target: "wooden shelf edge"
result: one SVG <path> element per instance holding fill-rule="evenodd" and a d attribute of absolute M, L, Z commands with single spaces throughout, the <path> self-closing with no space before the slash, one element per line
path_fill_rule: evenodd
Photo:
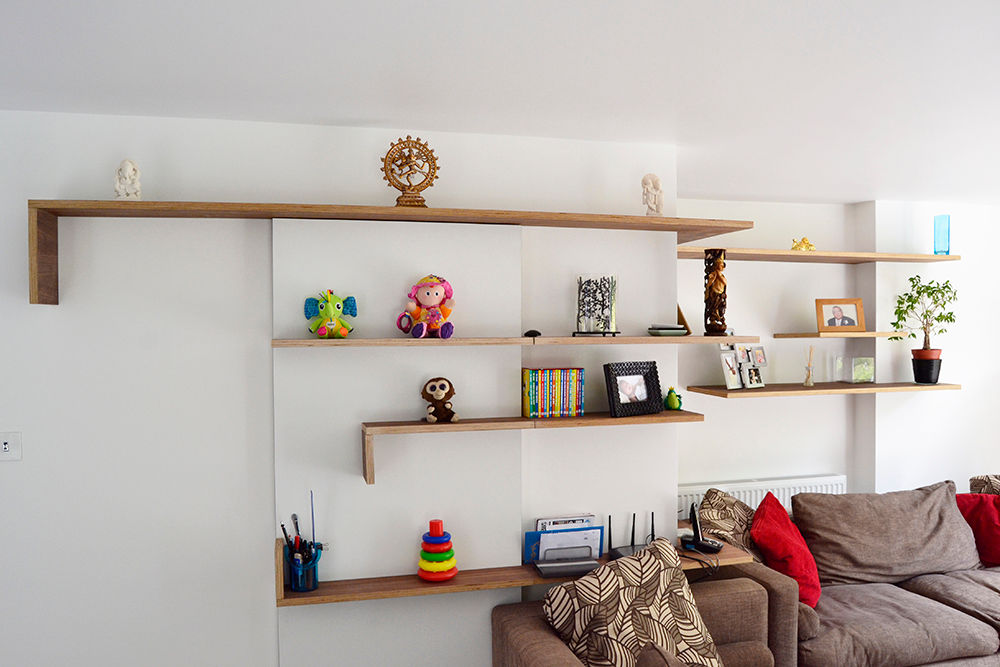
<path fill-rule="evenodd" d="M 779 249 L 726 248 L 726 260 L 786 262 L 807 263 L 829 263 L 852 264 L 879 262 L 914 263 L 924 263 L 957 261 L 961 259 L 961 255 L 949 255 L 840 251 L 799 251 Z M 678 246 L 678 259 L 703 259 L 705 247 Z"/>
<path fill-rule="evenodd" d="M 542 578 L 530 564 L 500 567 L 462 570 L 452 579 L 446 582 L 434 583 L 422 581 L 416 574 L 319 582 L 316 592 L 296 593 L 285 591 L 283 596 L 277 600 L 277 607 L 285 607 L 432 595 L 543 585 L 553 585 L 572 580 L 577 577 L 562 577 Z M 750 555 L 728 544 L 718 556 L 720 566 L 752 562 Z M 688 559 L 681 559 L 682 569 L 691 570 L 699 568 L 699 564 Z M 607 556 L 600 558 L 601 564 L 606 564 Z"/>
<path fill-rule="evenodd" d="M 328 348 L 351 347 L 451 347 L 496 345 L 501 346 L 600 345 L 667 344 L 709 344 L 760 343 L 759 336 L 691 336 L 670 337 L 648 336 L 588 337 L 529 337 L 489 338 L 415 339 L 408 337 L 373 339 L 356 338 L 340 339 L 272 339 L 272 348 Z"/>
<path fill-rule="evenodd" d="M 772 334 L 773 338 L 778 339 L 807 338 L 871 338 L 890 337 L 898 334 L 895 332 L 883 332 L 865 331 L 861 332 L 849 331 L 847 332 L 813 332 L 791 333 L 776 333 Z"/>
<path fill-rule="evenodd" d="M 387 435 L 508 430 L 523 430 L 612 426 L 628 426 L 652 424 L 695 423 L 704 421 L 704 414 L 681 410 L 670 410 L 651 415 L 615 418 L 606 413 L 595 413 L 581 417 L 541 418 L 512 417 L 468 419 L 453 423 L 428 423 L 423 421 L 369 422 L 362 423 L 362 476 L 368 485 L 375 484 L 374 447 L 374 435 Z"/>
<path fill-rule="evenodd" d="M 932 391 L 961 390 L 961 385 L 942 383 L 931 385 L 920 385 L 913 383 L 863 383 L 855 384 L 843 382 L 828 382 L 826 383 L 817 383 L 812 387 L 805 387 L 800 383 L 781 383 L 768 385 L 762 388 L 729 390 L 724 386 L 688 386 L 686 391 L 722 398 L 769 398 L 845 394 L 850 395 L 899 392 Z"/>

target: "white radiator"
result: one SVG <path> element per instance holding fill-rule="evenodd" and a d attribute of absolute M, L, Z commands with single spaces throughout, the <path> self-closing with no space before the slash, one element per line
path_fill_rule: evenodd
<path fill-rule="evenodd" d="M 678 515 L 686 519 L 691 503 L 700 504 L 704 494 L 710 488 L 716 488 L 725 491 L 755 509 L 770 490 L 787 510 L 791 512 L 791 496 L 800 493 L 828 493 L 837 494 L 846 493 L 847 480 L 845 475 L 819 475 L 814 476 L 726 481 L 708 483 L 684 484 L 678 486 Z"/>

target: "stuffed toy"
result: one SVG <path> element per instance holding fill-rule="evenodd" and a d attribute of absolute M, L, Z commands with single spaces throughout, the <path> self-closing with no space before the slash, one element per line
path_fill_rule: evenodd
<path fill-rule="evenodd" d="M 454 332 L 454 324 L 448 321 L 454 305 L 453 290 L 449 282 L 440 276 L 430 274 L 421 279 L 408 293 L 409 301 L 404 312 L 398 316 L 396 326 L 405 333 L 410 333 L 414 338 L 437 337 L 444 339 L 450 338 Z"/>
<path fill-rule="evenodd" d="M 326 290 L 319 293 L 319 299 L 310 297 L 305 300 L 304 309 L 304 315 L 309 321 L 308 330 L 322 339 L 335 338 L 339 339 L 346 338 L 354 328 L 344 320 L 344 316 L 357 317 L 356 299 L 352 296 L 342 299 L 334 294 L 331 290 Z"/>
<path fill-rule="evenodd" d="M 421 395 L 429 404 L 426 410 L 426 421 L 430 423 L 445 422 L 458 422 L 458 416 L 453 410 L 450 400 L 455 394 L 454 386 L 447 378 L 437 377 L 426 382 L 421 391 Z"/>

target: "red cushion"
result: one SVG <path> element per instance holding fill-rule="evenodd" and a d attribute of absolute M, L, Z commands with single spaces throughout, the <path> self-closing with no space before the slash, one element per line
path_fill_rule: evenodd
<path fill-rule="evenodd" d="M 960 511 L 972 529 L 980 559 L 985 566 L 992 567 L 1000 565 L 1000 495 L 988 494 L 973 494 L 957 494 L 956 498 Z"/>
<path fill-rule="evenodd" d="M 773 494 L 769 492 L 754 513 L 750 534 L 758 547 L 767 566 L 796 580 L 799 585 L 799 600 L 811 607 L 815 607 L 821 595 L 820 582 L 816 563 L 799 530 L 790 519 L 786 510 Z"/>

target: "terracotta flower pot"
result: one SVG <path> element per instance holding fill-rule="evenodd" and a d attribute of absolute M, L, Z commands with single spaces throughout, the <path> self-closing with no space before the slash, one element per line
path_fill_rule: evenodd
<path fill-rule="evenodd" d="M 942 349 L 912 349 L 911 351 L 913 359 L 920 360 L 924 360 L 941 359 Z"/>

